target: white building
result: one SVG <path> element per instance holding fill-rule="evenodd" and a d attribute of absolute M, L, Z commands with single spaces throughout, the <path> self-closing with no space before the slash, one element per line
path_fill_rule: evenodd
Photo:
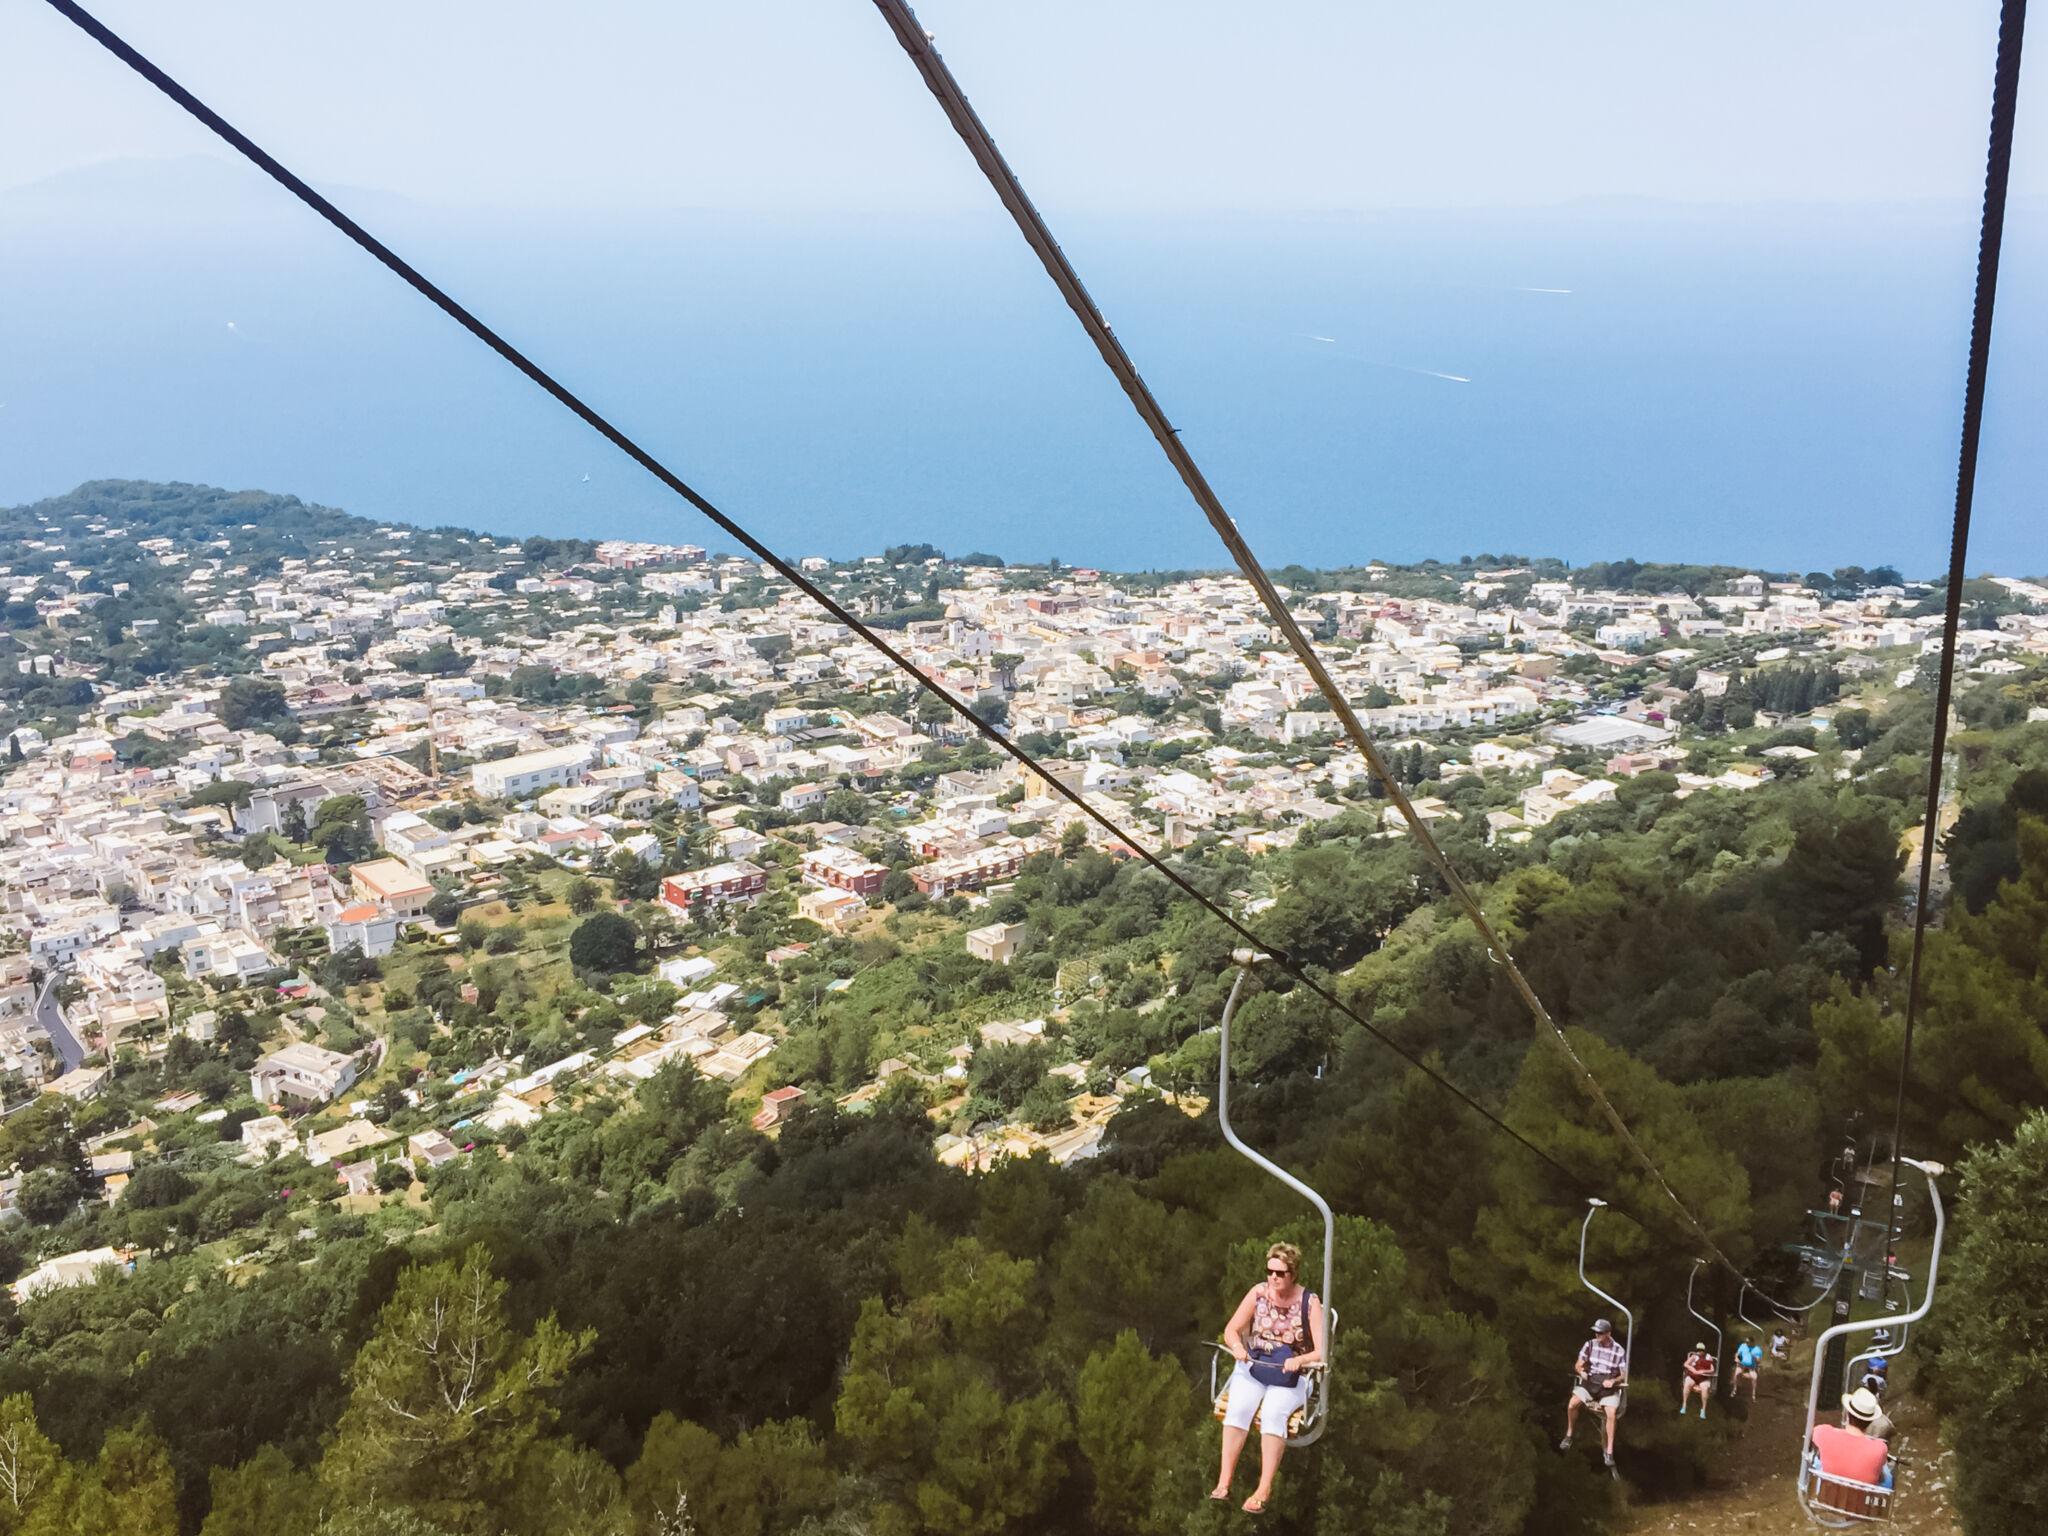
<path fill-rule="evenodd" d="M 969 953 L 980 960 L 1008 966 L 1026 936 L 1026 925 L 1022 923 L 995 923 L 969 932 L 966 936 L 966 946 Z"/>
<path fill-rule="evenodd" d="M 250 1074 L 251 1093 L 258 1103 L 270 1103 L 286 1097 L 325 1103 L 348 1089 L 357 1078 L 355 1059 L 308 1043 L 294 1042 L 260 1059 Z"/>
<path fill-rule="evenodd" d="M 11 1288 L 15 1300 L 19 1304 L 45 1291 L 95 1282 L 102 1269 L 111 1268 L 120 1273 L 131 1272 L 133 1266 L 132 1253 L 107 1247 L 80 1251 L 52 1258 L 13 1284 Z"/>
<path fill-rule="evenodd" d="M 473 787 L 480 796 L 491 798 L 526 799 L 550 789 L 581 781 L 594 757 L 594 749 L 586 746 L 551 749 L 474 765 L 471 770 Z"/>
<path fill-rule="evenodd" d="M 357 946 L 366 958 L 379 958 L 390 953 L 396 944 L 399 919 L 375 905 L 366 903 L 343 909 L 325 923 L 331 951 L 336 953 L 352 944 Z"/>

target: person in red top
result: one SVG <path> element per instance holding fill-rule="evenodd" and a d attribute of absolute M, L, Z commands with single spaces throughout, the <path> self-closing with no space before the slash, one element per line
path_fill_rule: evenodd
<path fill-rule="evenodd" d="M 1814 1428 L 1813 1439 L 1817 1469 L 1825 1475 L 1868 1485 L 1888 1487 L 1888 1443 L 1869 1434 L 1872 1412 L 1876 1405 L 1867 1393 L 1857 1392 L 1845 1402 L 1844 1427 L 1823 1424 Z"/>
<path fill-rule="evenodd" d="M 1707 1403 L 1712 1394 L 1718 1370 L 1718 1363 L 1714 1355 L 1708 1352 L 1706 1344 L 1702 1341 L 1696 1344 L 1684 1363 L 1684 1375 L 1679 1412 L 1683 1417 L 1695 1391 L 1700 1399 L 1700 1418 L 1705 1419 Z"/>

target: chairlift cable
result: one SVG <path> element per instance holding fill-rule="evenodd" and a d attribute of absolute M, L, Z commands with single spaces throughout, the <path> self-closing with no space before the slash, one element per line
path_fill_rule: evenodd
<path fill-rule="evenodd" d="M 1929 920 L 1930 892 L 1966 565 L 2013 140 L 2027 0 L 2004 0 L 2001 10 L 1970 345 L 1925 808 L 1892 1139 L 1891 1177 L 1887 1213 L 1885 1260 L 1887 1267 L 1900 1213 L 1901 1135 L 1920 994 L 1924 940 Z"/>
<path fill-rule="evenodd" d="M 1487 917 L 1480 902 L 1453 868 L 1272 582 L 1091 296 L 906 0 L 874 0 L 947 117 L 1223 544 L 1387 793 L 1420 846 L 1482 938 L 1486 948 L 1547 1037 L 1559 1049 L 1583 1088 L 1650 1178 L 1718 1262 L 1739 1278 L 1744 1275 L 1677 1193 L 1546 1008 Z"/>
<path fill-rule="evenodd" d="M 914 683 L 955 711 L 994 747 L 1036 774 L 1055 792 L 1247 942 L 1268 950 L 1277 966 L 1432 1082 L 1582 1191 L 1589 1187 L 1586 1180 L 1340 999 L 1292 957 L 1275 950 L 1177 870 L 1044 769 L 1037 759 L 982 719 L 890 645 L 858 617 L 706 499 L 628 435 L 357 223 L 73 0 L 47 0 L 50 5 L 597 432 L 881 654 Z M 1656 1224 L 1617 1202 L 1614 1207 L 1649 1231 Z"/>

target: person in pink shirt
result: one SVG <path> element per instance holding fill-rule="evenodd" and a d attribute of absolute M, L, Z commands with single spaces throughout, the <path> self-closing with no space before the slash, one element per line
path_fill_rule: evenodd
<path fill-rule="evenodd" d="M 1812 1436 L 1817 1469 L 1827 1476 L 1879 1487 L 1890 1487 L 1887 1465 L 1888 1443 L 1869 1434 L 1871 1423 L 1878 1407 L 1873 1394 L 1859 1390 L 1844 1400 L 1844 1426 L 1817 1425 Z"/>

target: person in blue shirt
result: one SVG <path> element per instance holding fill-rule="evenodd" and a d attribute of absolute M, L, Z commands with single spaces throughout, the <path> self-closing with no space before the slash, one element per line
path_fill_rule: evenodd
<path fill-rule="evenodd" d="M 1732 1398 L 1746 1376 L 1751 1386 L 1752 1403 L 1756 1400 L 1760 1369 L 1763 1358 L 1763 1348 L 1752 1339 L 1746 1338 L 1737 1345 L 1728 1389 Z"/>

